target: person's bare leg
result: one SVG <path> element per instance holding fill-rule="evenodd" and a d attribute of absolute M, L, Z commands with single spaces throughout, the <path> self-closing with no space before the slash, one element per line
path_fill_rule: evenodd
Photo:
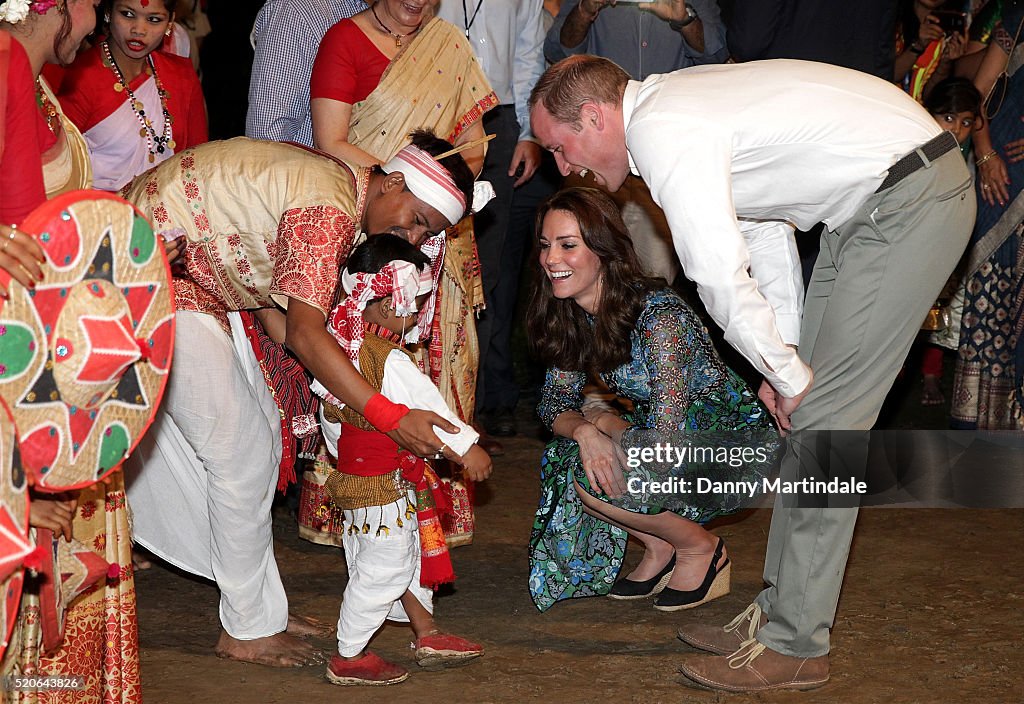
<path fill-rule="evenodd" d="M 298 667 L 313 664 L 322 663 L 325 659 L 325 654 L 313 645 L 293 635 L 284 632 L 261 638 L 249 640 L 235 639 L 222 629 L 215 651 L 218 657 L 236 660 L 274 667 Z"/>
<path fill-rule="evenodd" d="M 422 604 L 411 591 L 406 591 L 400 600 L 403 607 L 409 619 L 410 626 L 417 640 L 423 637 L 434 633 L 439 632 L 434 621 L 432 614 L 424 608 Z"/>
<path fill-rule="evenodd" d="M 133 568 L 138 571 L 151 569 L 153 565 L 149 558 L 148 552 L 140 548 L 133 546 L 131 555 Z"/>
<path fill-rule="evenodd" d="M 575 482 L 577 491 L 588 513 L 619 527 L 639 538 L 645 534 L 669 543 L 676 551 L 676 566 L 667 586 L 680 591 L 692 591 L 700 586 L 706 574 L 717 545 L 718 539 L 698 524 L 669 511 L 651 515 L 635 513 L 608 504 L 590 495 Z M 727 558 L 725 549 L 718 564 L 722 565 Z"/>

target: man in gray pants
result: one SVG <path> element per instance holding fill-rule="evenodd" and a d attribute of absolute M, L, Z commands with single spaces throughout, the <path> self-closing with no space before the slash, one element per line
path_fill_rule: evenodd
<path fill-rule="evenodd" d="M 556 64 L 544 74 L 531 95 L 531 121 L 535 136 L 554 154 L 562 174 L 592 172 L 598 182 L 615 191 L 630 172 L 641 176 L 666 214 L 683 269 L 726 338 L 765 377 L 759 395 L 784 433 L 799 430 L 782 465 L 784 476 L 817 461 L 803 431 L 869 431 L 927 311 L 965 247 L 976 213 L 970 177 L 953 136 L 943 133 L 927 112 L 894 85 L 863 73 L 812 62 L 782 60 L 693 68 L 634 82 L 610 60 L 579 55 Z M 681 671 L 692 680 L 709 688 L 743 692 L 785 688 L 808 689 L 823 685 L 829 677 L 829 639 L 857 512 L 856 508 L 787 508 L 776 502 L 763 574 L 768 587 L 747 610 L 725 628 L 692 626 L 681 630 L 682 640 L 720 656 L 688 659 Z M 804 229 L 824 221 L 820 255 L 804 302 L 792 227 Z"/>

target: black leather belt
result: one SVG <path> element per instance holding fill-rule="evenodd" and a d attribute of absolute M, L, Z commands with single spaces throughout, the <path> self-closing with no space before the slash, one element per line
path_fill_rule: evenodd
<path fill-rule="evenodd" d="M 943 133 L 935 137 L 921 147 L 907 154 L 901 158 L 890 167 L 885 178 L 876 191 L 878 193 L 895 185 L 911 174 L 926 166 L 918 151 L 923 152 L 929 163 L 951 150 L 959 148 L 958 142 L 951 132 L 945 131 Z"/>

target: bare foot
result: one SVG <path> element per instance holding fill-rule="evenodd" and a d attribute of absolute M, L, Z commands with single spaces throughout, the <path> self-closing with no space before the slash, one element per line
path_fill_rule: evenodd
<path fill-rule="evenodd" d="M 274 667 L 299 667 L 307 665 L 323 663 L 327 657 L 324 653 L 310 644 L 294 636 L 284 632 L 262 638 L 247 640 L 234 639 L 223 630 L 214 652 L 219 657 Z"/>
<path fill-rule="evenodd" d="M 148 558 L 145 552 L 137 548 L 133 548 L 132 553 L 132 563 L 134 570 L 138 571 L 152 568 L 152 563 Z"/>
<path fill-rule="evenodd" d="M 938 377 L 933 375 L 923 375 L 923 384 L 920 404 L 924 406 L 938 406 L 943 404 L 945 400 L 940 381 Z"/>
<path fill-rule="evenodd" d="M 312 637 L 317 638 L 326 638 L 332 636 L 335 632 L 335 625 L 321 621 L 312 617 L 289 614 L 288 624 L 286 632 L 292 635 L 304 638 Z"/>

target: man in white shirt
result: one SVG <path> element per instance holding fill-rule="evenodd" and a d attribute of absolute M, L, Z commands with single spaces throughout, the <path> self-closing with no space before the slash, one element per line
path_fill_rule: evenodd
<path fill-rule="evenodd" d="M 510 341 L 522 260 L 532 234 L 532 213 L 535 207 L 534 189 L 546 196 L 544 172 L 534 178 L 543 155 L 529 128 L 528 96 L 545 67 L 543 54 L 544 30 L 542 0 L 441 0 L 436 15 L 463 30 L 501 104 L 483 115 L 485 132 L 498 136 L 490 143 L 480 179 L 493 183 L 496 198 L 474 219 L 486 307 L 477 321 L 480 354 L 476 409 L 485 428 L 494 435 L 515 435 L 516 429 L 512 412 L 519 398 L 512 362 Z M 495 441 L 487 437 L 482 443 L 496 453 Z"/>
<path fill-rule="evenodd" d="M 642 177 L 665 212 L 684 271 L 728 341 L 765 377 L 759 395 L 783 430 L 869 430 L 928 309 L 966 245 L 976 212 L 969 176 L 954 139 L 944 136 L 925 110 L 896 87 L 867 74 L 818 63 L 786 60 L 697 67 L 636 82 L 610 60 L 580 55 L 556 64 L 544 74 L 531 95 L 531 124 L 540 143 L 553 152 L 563 174 L 592 171 L 598 183 L 615 191 L 630 172 Z M 816 687 L 828 680 L 829 638 L 857 512 L 857 508 L 783 508 L 776 503 L 763 574 L 768 587 L 728 629 L 693 626 L 680 630 L 682 640 L 721 657 L 692 659 L 682 672 L 701 685 L 731 691 Z M 803 312 L 801 280 L 792 227 L 806 229 L 822 220 L 826 226 Z M 814 460 L 814 450 L 795 438 L 782 468 L 785 473 Z"/>

